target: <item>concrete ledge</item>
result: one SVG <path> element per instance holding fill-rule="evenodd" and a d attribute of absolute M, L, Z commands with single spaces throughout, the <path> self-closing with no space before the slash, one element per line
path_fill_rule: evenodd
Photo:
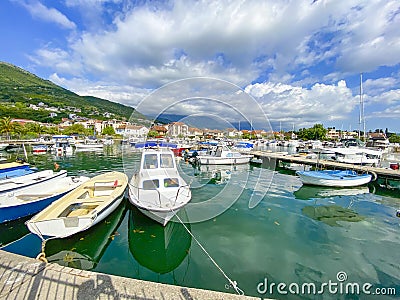
<path fill-rule="evenodd" d="M 255 297 L 241 296 L 234 294 L 163 284 L 93 272 L 80 270 L 67 267 L 60 266 L 56 264 L 46 264 L 37 260 L 14 254 L 0 250 L 0 299 L 80 299 L 84 300 L 97 299 L 131 299 L 150 300 L 161 299 L 165 300 L 174 299 L 190 300 L 194 299 L 227 300 L 225 299 L 242 300 L 260 299 Z"/>

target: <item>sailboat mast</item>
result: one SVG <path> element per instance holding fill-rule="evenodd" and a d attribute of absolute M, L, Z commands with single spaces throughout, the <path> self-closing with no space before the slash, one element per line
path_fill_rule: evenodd
<path fill-rule="evenodd" d="M 363 77 L 361 72 L 360 77 L 360 128 L 361 126 L 361 122 L 363 125 L 363 137 L 364 143 L 366 140 L 366 127 L 364 109 L 363 91 L 362 81 L 363 83 Z"/>

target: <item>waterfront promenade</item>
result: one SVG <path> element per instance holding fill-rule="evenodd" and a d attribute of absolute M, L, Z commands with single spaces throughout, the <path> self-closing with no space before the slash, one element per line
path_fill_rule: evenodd
<path fill-rule="evenodd" d="M 0 299 L 27 299 L 31 300 L 38 299 L 80 299 L 84 300 L 97 299 L 120 299 L 161 300 L 189 300 L 194 299 L 231 300 L 254 300 L 259 298 L 199 289 L 157 283 L 87 271 L 65 267 L 51 263 L 46 264 L 38 260 L 10 253 L 0 250 Z"/>

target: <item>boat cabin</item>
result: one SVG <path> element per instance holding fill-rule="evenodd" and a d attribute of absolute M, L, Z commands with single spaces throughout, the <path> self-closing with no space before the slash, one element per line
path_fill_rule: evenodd
<path fill-rule="evenodd" d="M 176 168 L 175 162 L 174 160 L 173 153 L 169 151 L 155 151 L 157 150 L 150 152 L 146 152 L 143 154 L 141 170 L 150 169 L 155 169 L 162 168 L 160 169 L 171 168 Z"/>
<path fill-rule="evenodd" d="M 160 188 L 160 187 L 167 188 L 175 187 L 176 188 L 180 187 L 179 180 L 178 172 L 176 168 L 176 164 L 173 152 L 167 149 L 155 149 L 154 151 L 150 150 L 145 151 L 142 155 L 141 166 L 141 181 L 140 187 L 144 190 L 152 190 Z"/>

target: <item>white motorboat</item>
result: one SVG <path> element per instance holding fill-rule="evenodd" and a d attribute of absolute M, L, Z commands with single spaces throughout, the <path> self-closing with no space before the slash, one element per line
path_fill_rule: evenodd
<path fill-rule="evenodd" d="M 103 149 L 104 145 L 101 141 L 94 137 L 88 137 L 90 138 L 85 138 L 82 143 L 75 143 L 75 146 L 76 150 L 99 150 Z"/>
<path fill-rule="evenodd" d="M 355 148 L 334 148 L 328 149 L 335 153 L 334 159 L 339 162 L 344 163 L 354 164 L 361 165 L 368 165 L 377 166 L 380 164 L 383 152 L 381 151 L 363 148 L 353 147 Z"/>
<path fill-rule="evenodd" d="M 350 170 L 324 170 L 320 171 L 297 171 L 296 174 L 299 175 L 300 179 L 304 184 L 311 185 L 325 186 L 336 187 L 349 187 L 358 186 L 366 184 L 370 182 L 372 178 L 372 174 L 358 174 L 354 171 Z"/>
<path fill-rule="evenodd" d="M 145 148 L 142 153 L 142 157 L 139 171 L 133 175 L 129 185 L 129 199 L 132 204 L 138 207 L 141 212 L 165 226 L 176 213 L 191 200 L 191 193 L 189 185 L 183 179 L 179 174 L 173 152 L 167 148 L 151 149 Z"/>
<path fill-rule="evenodd" d="M 38 236 L 43 240 L 50 238 L 63 238 L 88 229 L 101 221 L 117 208 L 123 199 L 125 190 L 128 183 L 128 178 L 124 173 L 112 171 L 96 176 L 87 181 L 72 191 L 62 197 L 43 210 L 26 223 L 30 231 Z"/>
<path fill-rule="evenodd" d="M 238 164 L 242 164 L 249 163 L 253 156 L 249 154 L 244 155 L 239 152 L 230 150 L 227 146 L 218 146 L 215 150 L 211 150 L 205 155 L 198 155 L 197 160 L 200 164 L 211 165 Z"/>
<path fill-rule="evenodd" d="M 0 194 L 0 223 L 18 219 L 37 213 L 68 192 L 90 179 L 87 177 L 81 176 L 79 177 L 64 177 L 53 179 L 50 184 L 45 185 L 41 184 L 32 185 L 26 188 L 17 190 L 7 193 Z"/>

